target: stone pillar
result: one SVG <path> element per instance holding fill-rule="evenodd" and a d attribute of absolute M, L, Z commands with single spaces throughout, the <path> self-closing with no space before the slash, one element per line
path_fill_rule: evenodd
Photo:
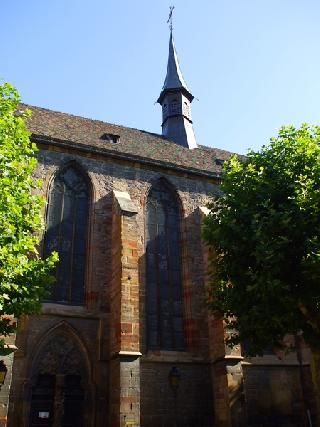
<path fill-rule="evenodd" d="M 53 427 L 59 427 L 61 426 L 63 422 L 64 412 L 64 391 L 65 379 L 65 375 L 61 374 L 57 374 L 56 376 L 56 380 L 54 398 L 54 414 Z"/>
<path fill-rule="evenodd" d="M 209 348 L 211 363 L 211 370 L 213 391 L 214 419 L 215 419 L 214 426 L 217 427 L 231 427 L 231 418 L 229 396 L 228 377 L 226 363 L 226 351 L 224 341 L 225 335 L 222 317 L 217 314 L 213 315 L 209 312 L 208 317 L 209 341 Z M 206 273 L 209 271 L 210 259 L 210 254 L 209 247 L 203 242 L 202 244 L 203 266 Z M 199 207 L 199 214 L 202 219 L 210 212 L 206 207 Z M 209 275 L 205 274 L 206 280 L 206 286 L 209 286 Z"/>
<path fill-rule="evenodd" d="M 111 295 L 111 311 L 112 315 L 111 332 L 110 391 L 110 414 L 111 420 L 110 424 L 114 427 L 138 427 L 140 423 L 140 364 L 139 307 L 138 255 L 137 246 L 138 235 L 136 218 L 137 210 L 130 198 L 128 193 L 114 191 L 112 223 L 112 272 Z"/>
<path fill-rule="evenodd" d="M 12 369 L 14 358 L 14 352 L 16 349 L 15 342 L 16 338 L 16 334 L 12 334 L 9 336 L 5 337 L 5 348 L 1 354 L 0 359 L 4 364 L 7 370 L 4 384 L 0 385 L 0 427 L 6 427 L 7 425 L 8 408 L 10 391 L 12 379 Z"/>

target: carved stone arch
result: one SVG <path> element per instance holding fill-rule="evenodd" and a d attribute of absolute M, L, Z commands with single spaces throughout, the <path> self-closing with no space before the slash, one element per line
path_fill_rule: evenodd
<path fill-rule="evenodd" d="M 90 362 L 87 349 L 83 341 L 76 330 L 70 324 L 65 321 L 61 321 L 42 336 L 39 342 L 31 360 L 32 365 L 30 370 L 33 378 L 38 373 L 44 374 L 46 373 L 65 374 L 68 372 L 71 374 L 85 374 L 85 380 L 90 382 Z M 71 366 L 71 362 L 74 362 L 74 366 Z"/>
<path fill-rule="evenodd" d="M 161 186 L 161 184 L 167 188 L 174 196 L 177 202 L 180 217 L 183 218 L 184 213 L 184 209 L 183 205 L 182 200 L 175 186 L 168 178 L 163 176 L 160 176 L 156 178 L 151 180 L 150 185 L 146 192 L 142 201 L 142 204 L 146 210 L 146 208 L 148 199 L 150 194 L 154 187 L 160 184 Z"/>
<path fill-rule="evenodd" d="M 29 400 L 30 404 L 27 414 L 28 421 L 26 425 L 32 427 L 37 425 L 40 419 L 41 425 L 57 427 L 75 425 L 81 427 L 93 425 L 93 385 L 91 379 L 91 366 L 87 349 L 81 338 L 74 328 L 66 322 L 62 321 L 51 329 L 41 338 L 33 355 L 31 365 Z"/>
<path fill-rule="evenodd" d="M 84 179 L 88 187 L 89 193 L 89 217 L 95 198 L 95 188 L 93 180 L 88 171 L 75 159 L 71 159 L 64 162 L 57 167 L 53 172 L 50 177 L 46 179 L 47 183 L 45 190 L 45 196 L 47 201 L 45 210 L 44 214 L 45 222 L 47 222 L 48 212 L 48 207 L 49 203 L 48 202 L 50 197 L 50 193 L 55 180 L 63 171 L 69 168 L 73 168 L 79 172 Z"/>
<path fill-rule="evenodd" d="M 91 178 L 86 168 L 80 163 L 76 160 L 74 159 L 70 159 L 59 165 L 59 166 L 54 172 L 50 178 L 49 183 L 49 189 L 53 180 L 62 172 L 66 169 L 71 168 L 73 168 L 77 170 L 84 178 L 86 180 L 91 192 L 93 191 L 93 187 Z"/>
<path fill-rule="evenodd" d="M 51 176 L 46 176 L 43 180 L 45 183 L 44 187 L 43 187 L 46 200 L 48 200 L 53 183 L 57 176 L 65 169 L 72 167 L 79 171 L 79 172 L 83 177 L 86 181 L 90 190 L 91 199 L 91 203 L 93 202 L 94 198 L 95 189 L 93 183 L 92 177 L 90 175 L 89 171 L 81 164 L 77 160 L 73 159 L 70 159 L 65 161 L 58 165 L 55 169 L 50 175 Z M 47 209 L 45 213 L 45 219 L 47 216 Z"/>

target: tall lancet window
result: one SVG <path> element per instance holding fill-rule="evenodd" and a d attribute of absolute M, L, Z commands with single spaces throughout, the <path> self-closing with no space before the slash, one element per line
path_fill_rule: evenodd
<path fill-rule="evenodd" d="M 149 349 L 154 350 L 158 349 L 165 350 L 184 350 L 185 345 L 184 340 L 183 313 L 181 267 L 180 232 L 180 223 L 179 206 L 177 196 L 165 180 L 161 179 L 152 187 L 147 200 L 146 214 L 146 297 L 147 331 L 147 344 Z"/>
<path fill-rule="evenodd" d="M 76 167 L 72 165 L 61 170 L 57 175 L 52 183 L 49 194 L 47 214 L 47 229 L 44 240 L 44 256 L 46 256 L 54 250 L 59 253 L 59 262 L 55 271 L 56 281 L 52 287 L 51 295 L 47 299 L 59 303 L 80 305 L 84 303 L 85 287 L 85 274 L 88 225 L 88 219 L 90 191 L 87 179 L 83 175 Z"/>

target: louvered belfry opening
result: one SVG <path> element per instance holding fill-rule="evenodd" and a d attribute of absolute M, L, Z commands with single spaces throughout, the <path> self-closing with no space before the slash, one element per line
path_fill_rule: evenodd
<path fill-rule="evenodd" d="M 48 300 L 64 304 L 69 304 L 80 305 L 84 303 L 85 295 L 85 275 L 88 229 L 88 224 L 90 192 L 88 181 L 82 172 L 75 165 L 69 165 L 61 170 L 56 176 L 52 183 L 50 188 L 47 212 L 47 228 L 44 240 L 44 257 L 48 256 L 53 250 L 59 252 L 59 262 L 55 269 L 56 281 L 52 287 Z"/>
<path fill-rule="evenodd" d="M 183 320 L 181 259 L 181 246 L 179 202 L 176 193 L 164 179 L 159 179 L 149 193 L 146 206 L 146 300 L 147 322 L 147 345 L 149 350 L 171 350 L 182 351 L 185 347 Z"/>

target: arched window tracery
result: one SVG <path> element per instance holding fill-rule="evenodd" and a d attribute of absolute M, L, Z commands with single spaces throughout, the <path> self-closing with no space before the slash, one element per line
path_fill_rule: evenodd
<path fill-rule="evenodd" d="M 146 209 L 146 302 L 147 324 L 147 344 L 149 349 L 173 350 L 180 351 L 185 348 L 183 317 L 181 260 L 180 218 L 178 198 L 176 194 L 164 179 L 159 179 L 148 194 Z"/>
<path fill-rule="evenodd" d="M 78 168 L 73 165 L 69 165 L 61 170 L 57 175 L 51 184 L 50 188 L 47 212 L 47 228 L 44 240 L 44 257 L 53 251 L 59 252 L 59 262 L 55 270 L 56 281 L 52 287 L 51 294 L 47 299 L 59 303 L 80 305 L 84 303 L 85 291 L 85 275 L 89 211 L 90 191 L 88 182 Z"/>

